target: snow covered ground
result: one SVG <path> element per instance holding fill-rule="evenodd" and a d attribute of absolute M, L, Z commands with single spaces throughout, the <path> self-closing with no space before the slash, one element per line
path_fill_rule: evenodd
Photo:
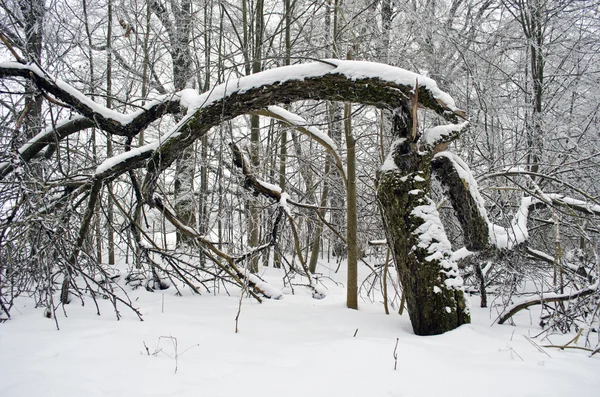
<path fill-rule="evenodd" d="M 312 396 L 462 396 L 600 396 L 600 354 L 590 358 L 586 351 L 546 349 L 547 356 L 524 338 L 539 332 L 539 328 L 529 324 L 529 316 L 526 312 L 518 318 L 519 327 L 490 325 L 494 321 L 487 309 L 472 308 L 473 323 L 441 336 L 419 337 L 412 333 L 407 315 L 385 315 L 381 303 L 361 302 L 359 312 L 345 309 L 345 290 L 330 281 L 328 295 L 324 300 L 314 300 L 308 291 L 297 288 L 297 294 L 259 304 L 249 299 L 244 300 L 237 335 L 234 326 L 239 300 L 237 290 L 231 294 L 175 297 L 173 289 L 151 294 L 140 288 L 130 294 L 145 316 L 141 323 L 132 312 L 122 309 L 123 318 L 117 322 L 107 301 L 102 302 L 103 316 L 97 316 L 90 300 L 84 308 L 75 303 L 68 306 L 68 319 L 59 313 L 60 331 L 56 330 L 54 321 L 44 318 L 42 309 L 33 309 L 31 300 L 21 299 L 12 320 L 0 325 L 0 397 L 58 396 L 62 397 L 113 396 Z M 282 277 L 276 269 L 266 269 L 266 280 L 276 285 Z M 569 336 L 550 337 L 552 343 L 565 343 Z M 393 354 L 397 339 L 397 367 L 395 371 Z"/>

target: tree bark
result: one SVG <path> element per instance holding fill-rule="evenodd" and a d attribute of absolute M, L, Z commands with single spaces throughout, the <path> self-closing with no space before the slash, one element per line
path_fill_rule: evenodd
<path fill-rule="evenodd" d="M 356 141 L 352 133 L 351 108 L 351 104 L 344 104 L 344 125 L 347 154 L 347 163 L 346 216 L 347 222 L 346 229 L 347 251 L 347 307 L 353 309 L 358 309 L 358 250 L 357 231 L 358 227 L 357 212 L 356 160 Z"/>
<path fill-rule="evenodd" d="M 388 241 L 402 285 L 413 329 L 416 335 L 432 335 L 444 333 L 470 321 L 468 311 L 461 286 L 462 282 L 456 264 L 449 260 L 451 248 L 446 236 L 434 202 L 430 199 L 431 165 L 432 152 L 424 152 L 417 149 L 417 144 L 408 138 L 413 127 L 409 106 L 396 110 L 393 133 L 396 140 L 389 155 L 393 161 L 394 166 L 383 168 L 378 177 L 377 194 Z"/>
<path fill-rule="evenodd" d="M 25 36 L 25 55 L 28 61 L 41 64 L 43 36 L 43 21 L 45 14 L 45 0 L 20 0 L 19 5 L 23 18 L 23 25 Z M 31 138 L 37 135 L 43 125 L 42 112 L 42 97 L 39 93 L 35 83 L 28 80 L 25 86 L 25 110 L 26 114 L 23 125 L 26 140 Z"/>

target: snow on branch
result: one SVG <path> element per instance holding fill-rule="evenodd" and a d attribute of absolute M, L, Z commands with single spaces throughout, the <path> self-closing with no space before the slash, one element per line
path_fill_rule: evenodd
<path fill-rule="evenodd" d="M 376 63 L 356 61 L 327 60 L 319 62 L 286 66 L 228 81 L 198 96 L 186 95 L 185 106 L 187 110 L 186 116 L 178 123 L 170 137 L 160 144 L 148 165 L 148 174 L 143 186 L 144 195 L 150 197 L 155 188 L 160 174 L 174 162 L 179 152 L 207 133 L 213 126 L 241 115 L 265 109 L 272 105 L 310 99 L 355 102 L 391 110 L 396 109 L 412 97 L 415 85 L 418 79 L 419 106 L 433 110 L 453 123 L 464 117 L 464 112 L 457 108 L 452 98 L 446 93 L 440 90 L 434 81 L 426 77 L 398 68 Z"/>
<path fill-rule="evenodd" d="M 310 79 L 336 75 L 342 76 L 345 80 L 355 82 L 372 79 L 384 86 L 401 88 L 409 92 L 413 91 L 418 80 L 420 96 L 425 92 L 424 98 L 420 99 L 421 105 L 441 112 L 448 111 L 463 117 L 465 113 L 458 108 L 450 95 L 439 89 L 435 81 L 427 77 L 397 67 L 373 62 L 327 59 L 320 62 L 307 63 L 287 66 L 272 69 L 233 80 L 217 86 L 198 97 L 195 104 L 190 104 L 189 112 L 208 106 L 229 96 L 240 95 L 257 88 L 273 85 L 279 85 L 291 81 L 306 81 Z M 305 92 L 305 97 L 310 97 L 311 93 Z"/>
<path fill-rule="evenodd" d="M 548 197 L 556 204 L 561 204 L 570 205 L 575 209 L 592 214 L 600 214 L 600 203 L 596 198 L 591 196 L 584 191 L 565 181 L 554 176 L 541 173 L 533 172 L 527 170 L 522 167 L 511 167 L 503 171 L 482 176 L 479 180 L 483 180 L 497 177 L 528 176 L 532 182 L 532 177 L 543 179 L 550 180 L 565 186 L 583 197 L 593 204 L 587 203 L 580 200 L 566 198 L 566 201 L 561 201 L 561 197 L 565 196 L 558 194 L 552 194 L 546 195 L 539 192 L 543 199 L 547 200 Z"/>
<path fill-rule="evenodd" d="M 436 126 L 425 130 L 422 136 L 421 141 L 427 146 L 425 147 L 433 148 L 440 144 L 448 143 L 458 138 L 461 133 L 468 127 L 469 123 L 467 120 L 463 122 L 458 124 L 452 124 Z"/>
<path fill-rule="evenodd" d="M 80 91 L 62 80 L 50 77 L 47 73 L 34 64 L 24 64 L 16 62 L 1 62 L 0 67 L 0 78 L 15 77 L 21 77 L 33 81 L 43 92 L 51 94 L 84 117 L 93 121 L 96 126 L 115 135 L 130 136 L 135 136 L 152 122 L 161 117 L 166 113 L 174 113 L 179 111 L 179 99 L 177 95 L 166 96 L 160 99 L 148 102 L 145 106 L 140 108 L 134 112 L 126 114 L 108 108 L 95 102 Z"/>
<path fill-rule="evenodd" d="M 131 169 L 134 164 L 138 164 L 143 161 L 149 158 L 159 145 L 160 139 L 143 146 L 136 148 L 130 150 L 106 159 L 97 167 L 95 173 L 96 177 L 106 177 L 113 174 L 117 171 Z"/>
<path fill-rule="evenodd" d="M 265 110 L 261 110 L 254 112 L 258 114 L 277 119 L 284 122 L 289 125 L 294 127 L 301 133 L 308 136 L 320 144 L 333 156 L 336 166 L 344 184 L 347 185 L 347 181 L 346 172 L 343 166 L 342 160 L 335 142 L 318 128 L 310 125 L 305 119 L 298 115 L 278 106 L 270 106 Z"/>
<path fill-rule="evenodd" d="M 540 198 L 528 196 L 522 198 L 519 208 L 514 216 L 510 227 L 506 228 L 496 225 L 490 223 L 490 242 L 498 248 L 505 249 L 510 249 L 526 241 L 529 237 L 527 225 L 530 210 L 536 206 L 541 205 L 556 205 L 565 206 L 574 210 L 594 215 L 600 215 L 600 206 L 584 201 L 572 198 L 559 194 L 544 194 L 544 197 Z"/>
<path fill-rule="evenodd" d="M 450 163 L 462 181 L 464 186 L 465 186 L 473 199 L 477 209 L 482 218 L 489 224 L 489 221 L 487 211 L 485 208 L 485 202 L 479 191 L 477 182 L 467 163 L 461 159 L 458 155 L 448 151 L 443 151 L 435 155 L 433 159 L 440 158 L 445 158 L 450 161 Z"/>
<path fill-rule="evenodd" d="M 600 215 L 600 205 L 591 203 L 587 201 L 576 199 L 560 194 L 546 194 L 547 197 L 551 199 L 553 204 L 564 206 L 571 208 L 579 212 L 583 212 L 587 213 L 591 215 Z"/>
<path fill-rule="evenodd" d="M 499 249 L 511 249 L 523 243 L 529 238 L 528 225 L 528 218 L 530 210 L 536 206 L 543 205 L 556 205 L 565 206 L 577 211 L 600 216 L 600 205 L 558 194 L 544 194 L 539 191 L 540 197 L 525 196 L 521 198 L 521 202 L 509 226 L 505 227 L 495 224 L 489 220 L 484 200 L 479 191 L 477 182 L 467 164 L 455 154 L 445 151 L 435 154 L 433 161 L 434 170 L 442 177 L 442 181 L 447 189 L 457 216 L 465 233 L 465 237 L 467 248 L 478 250 L 485 249 L 484 245 L 489 244 Z M 481 236 L 487 232 L 487 242 L 482 242 Z M 482 228 L 487 224 L 487 231 Z"/>
<path fill-rule="evenodd" d="M 553 302 L 560 302 L 569 301 L 591 295 L 599 292 L 599 283 L 597 280 L 595 283 L 587 287 L 574 292 L 561 294 L 551 293 L 545 293 L 541 296 L 537 296 L 523 300 L 508 307 L 506 309 L 505 313 L 500 316 L 498 320 L 498 324 L 502 324 L 520 311 L 529 307 L 536 305 Z"/>
<path fill-rule="evenodd" d="M 57 142 L 76 132 L 80 131 L 87 128 L 93 127 L 94 123 L 88 119 L 79 116 L 72 119 L 60 121 L 53 126 L 47 128 L 21 146 L 18 150 L 19 159 L 25 162 L 29 161 L 39 154 L 44 148 Z M 14 164 L 5 162 L 0 165 L 0 180 L 14 170 Z"/>
<path fill-rule="evenodd" d="M 514 216 L 510 226 L 506 228 L 492 223 L 489 224 L 490 234 L 489 232 L 490 243 L 500 249 L 511 249 L 525 242 L 529 238 L 528 227 L 527 227 L 530 208 L 534 203 L 534 198 L 528 196 L 522 198 L 519 208 Z"/>

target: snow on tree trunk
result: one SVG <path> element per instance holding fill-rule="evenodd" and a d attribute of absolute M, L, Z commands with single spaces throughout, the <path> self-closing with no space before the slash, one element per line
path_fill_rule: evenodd
<path fill-rule="evenodd" d="M 396 117 L 396 126 L 401 118 L 409 121 L 399 128 L 395 128 L 394 134 L 396 139 L 378 177 L 377 192 L 379 204 L 385 227 L 387 238 L 401 282 L 414 332 L 418 335 L 432 335 L 444 333 L 471 321 L 462 288 L 462 281 L 456 263 L 450 260 L 451 247 L 445 233 L 435 203 L 430 199 L 431 162 L 433 151 L 421 151 L 408 135 L 412 128 L 408 112 L 404 112 L 404 117 Z"/>

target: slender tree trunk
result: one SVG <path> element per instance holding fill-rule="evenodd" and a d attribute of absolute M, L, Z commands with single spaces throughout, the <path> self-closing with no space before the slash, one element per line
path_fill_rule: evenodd
<path fill-rule="evenodd" d="M 45 11 L 45 0 L 19 0 L 19 5 L 23 18 L 23 27 L 25 35 L 25 44 L 26 54 L 24 54 L 28 61 L 36 62 L 41 65 L 42 56 L 43 31 Z M 23 124 L 24 134 L 24 141 L 29 140 L 39 133 L 43 125 L 42 112 L 42 96 L 38 94 L 37 88 L 34 83 L 27 80 L 25 84 L 25 91 L 26 91 L 24 108 L 26 113 Z"/>
<path fill-rule="evenodd" d="M 331 188 L 330 194 L 332 211 L 331 214 L 331 223 L 341 231 L 346 226 L 345 213 L 345 192 L 342 186 L 341 180 L 338 174 L 334 172 L 333 176 L 334 184 Z M 330 124 L 330 135 L 338 147 L 342 147 L 342 105 L 336 102 L 330 103 Z M 339 58 L 340 54 L 339 43 L 341 33 L 339 27 L 341 0 L 333 0 L 333 27 L 331 49 L 334 58 Z M 346 252 L 345 243 L 334 234 L 332 247 L 333 255 L 339 258 L 346 257 Z"/>
<path fill-rule="evenodd" d="M 254 198 L 250 198 L 249 201 L 248 232 L 248 244 L 250 248 L 258 246 L 260 241 L 260 211 L 258 199 Z M 251 125 L 251 135 L 250 139 L 251 143 L 250 160 L 253 167 L 257 172 L 260 163 L 260 151 L 259 147 L 260 143 L 260 120 L 258 115 L 252 115 L 250 119 Z M 251 272 L 255 273 L 258 272 L 258 265 L 259 259 L 257 255 L 251 257 Z"/>
<path fill-rule="evenodd" d="M 193 64 L 190 47 L 190 40 L 192 21 L 192 7 L 191 0 L 182 0 L 178 6 L 174 0 L 172 5 L 175 23 L 171 33 L 171 54 L 173 65 L 173 79 L 176 92 L 185 89 L 193 80 L 194 75 Z M 176 164 L 176 171 L 174 183 L 175 197 L 175 203 L 174 207 L 178 215 L 189 225 L 196 227 L 196 210 L 194 190 L 195 150 L 195 144 L 184 149 Z M 177 244 L 187 243 L 186 238 L 178 231 L 177 238 Z"/>
<path fill-rule="evenodd" d="M 107 16 L 108 20 L 107 27 L 107 63 L 106 84 L 107 88 L 106 97 L 106 104 L 107 108 L 112 108 L 112 0 L 108 0 L 108 5 Z M 115 248 L 113 227 L 114 217 L 112 198 L 108 194 L 107 201 L 107 225 L 106 223 L 107 239 L 108 263 L 113 265 L 115 262 Z M 113 157 L 112 140 L 110 134 L 107 138 L 107 158 Z M 107 189 L 111 189 L 110 181 L 107 185 Z"/>
<path fill-rule="evenodd" d="M 391 26 L 393 13 L 392 4 L 392 0 L 382 0 L 381 5 L 382 33 L 381 31 L 381 46 L 379 52 L 379 61 L 383 63 L 388 63 L 389 59 L 389 51 L 391 30 Z"/>
<path fill-rule="evenodd" d="M 82 0 L 82 8 L 85 26 L 85 32 L 87 37 L 88 51 L 89 73 L 90 78 L 89 85 L 90 98 L 94 101 L 96 89 L 95 74 L 94 59 L 92 45 L 92 34 L 89 27 L 89 23 L 87 7 L 87 0 Z M 98 193 L 100 199 L 97 202 L 95 210 L 94 227 L 94 233 L 89 236 L 91 238 L 95 238 L 96 259 L 97 263 L 103 263 L 103 247 L 102 224 L 101 212 L 100 210 L 102 199 L 100 190 Z M 98 147 L 96 129 L 92 127 L 92 148 L 93 160 L 96 165 L 98 162 Z"/>
<path fill-rule="evenodd" d="M 323 228 L 323 222 L 317 222 L 313 239 L 313 244 L 309 262 L 309 271 L 314 274 L 316 272 L 319 250 L 321 247 L 321 239 Z M 327 206 L 329 191 L 329 184 L 327 179 L 331 170 L 331 161 L 326 158 L 325 164 L 324 177 L 323 177 L 321 197 L 318 212 L 319 210 L 319 218 L 324 218 L 326 211 L 325 207 Z"/>
<path fill-rule="evenodd" d="M 356 176 L 356 141 L 352 134 L 351 104 L 344 104 L 344 124 L 347 155 L 347 194 L 346 198 L 347 204 L 346 216 L 347 222 L 347 230 L 346 234 L 347 246 L 347 307 L 353 309 L 358 309 L 358 251 L 357 230 L 358 226 L 357 221 L 357 199 Z"/>
<path fill-rule="evenodd" d="M 287 130 L 286 126 L 282 124 L 281 141 L 280 145 L 279 166 L 279 185 L 284 192 L 285 190 L 286 181 L 287 155 Z M 284 0 L 285 24 L 285 52 L 284 65 L 291 65 L 291 19 L 292 17 L 291 0 Z M 281 259 L 278 252 L 274 252 L 274 267 L 279 268 L 281 267 Z"/>
<path fill-rule="evenodd" d="M 254 37 L 254 45 L 252 57 L 252 73 L 259 73 L 262 69 L 262 62 L 263 24 L 263 9 L 264 5 L 263 0 L 256 0 L 255 16 Z M 249 207 L 248 228 L 249 238 L 248 243 L 249 247 L 257 247 L 260 242 L 260 209 L 258 206 L 258 200 L 253 198 L 249 200 Z M 257 173 L 260 162 L 260 119 L 258 115 L 251 115 L 250 120 L 251 126 L 250 147 L 250 156 L 251 163 Z M 251 263 L 250 268 L 253 273 L 258 272 L 258 256 L 254 255 L 251 259 Z"/>

